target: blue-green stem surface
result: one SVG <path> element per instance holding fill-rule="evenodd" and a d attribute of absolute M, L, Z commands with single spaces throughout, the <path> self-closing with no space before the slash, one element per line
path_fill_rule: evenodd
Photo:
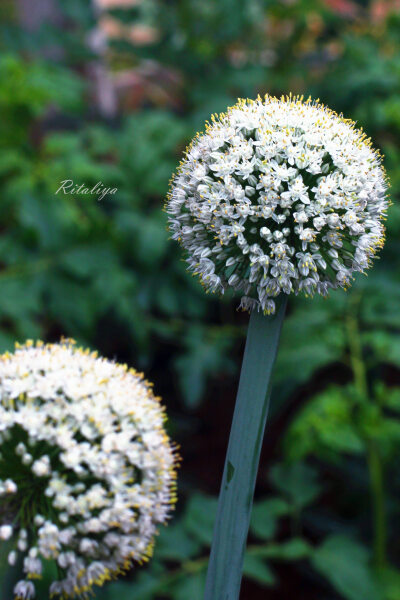
<path fill-rule="evenodd" d="M 250 520 L 255 485 L 269 402 L 270 380 L 277 353 L 281 328 L 285 312 L 287 296 L 282 295 L 276 299 L 276 315 L 267 316 L 255 311 L 251 313 L 239 385 L 220 493 L 216 520 L 206 582 L 205 600 L 237 600 L 239 597 L 244 555 Z"/>
<path fill-rule="evenodd" d="M 8 551 L 6 552 L 2 552 L 1 557 L 1 571 L 0 586 L 1 592 L 0 596 L 1 600 L 13 600 L 15 596 L 13 592 L 15 586 L 17 582 L 24 579 L 23 570 L 23 562 L 20 557 L 15 566 L 10 566 L 7 561 Z M 10 550 L 12 545 L 8 544 Z"/>

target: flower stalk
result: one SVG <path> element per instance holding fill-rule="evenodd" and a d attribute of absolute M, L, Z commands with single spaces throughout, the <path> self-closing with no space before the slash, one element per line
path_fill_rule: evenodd
<path fill-rule="evenodd" d="M 283 294 L 278 297 L 275 316 L 266 316 L 257 310 L 251 313 L 238 391 L 221 487 L 206 584 L 205 600 L 236 600 L 239 596 L 245 547 L 249 526 L 255 485 L 269 402 L 270 381 L 277 353 L 281 328 L 285 312 L 287 297 Z"/>
<path fill-rule="evenodd" d="M 386 567 L 386 556 L 387 534 L 385 507 L 385 503 L 384 480 L 382 462 L 379 452 L 374 441 L 369 441 L 367 450 L 368 454 L 367 458 L 373 507 L 374 537 L 374 560 L 377 567 L 382 568 Z"/>
<path fill-rule="evenodd" d="M 386 563 L 387 529 L 385 510 L 385 501 L 384 478 L 383 468 L 381 456 L 375 440 L 369 438 L 365 440 L 367 455 L 367 463 L 369 475 L 371 501 L 372 503 L 374 537 L 374 561 L 377 567 L 383 568 Z M 352 307 L 353 311 L 348 314 L 347 319 L 347 330 L 350 353 L 350 357 L 354 378 L 355 385 L 358 392 L 364 399 L 370 401 L 367 377 L 362 351 L 358 321 L 356 313 L 356 309 L 361 298 L 357 294 L 355 299 L 352 303 Z"/>

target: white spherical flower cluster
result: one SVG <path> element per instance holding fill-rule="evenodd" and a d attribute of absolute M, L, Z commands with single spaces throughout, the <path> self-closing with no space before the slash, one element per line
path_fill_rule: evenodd
<path fill-rule="evenodd" d="M 100 585 L 130 568 L 132 561 L 143 561 L 150 557 L 158 524 L 165 522 L 175 500 L 176 458 L 174 450 L 164 429 L 165 411 L 140 373 L 75 347 L 70 339 L 54 345 L 28 343 L 0 357 L 0 540 L 6 540 L 9 548 L 8 561 L 11 567 L 21 560 L 23 573 L 14 590 L 16 600 L 29 599 L 35 596 L 35 579 L 40 578 L 46 561 L 56 560 L 59 576 L 49 587 L 50 596 L 87 598 L 93 585 Z"/>
<path fill-rule="evenodd" d="M 204 134 L 198 134 L 186 151 L 186 156 L 172 180 L 166 207 L 172 237 L 180 242 L 185 250 L 190 270 L 199 275 L 206 290 L 222 292 L 231 287 L 242 294 L 241 307 L 248 310 L 257 309 L 269 314 L 275 311 L 274 298 L 283 293 L 327 294 L 330 289 L 349 285 L 354 272 L 363 272 L 384 240 L 383 220 L 388 206 L 386 178 L 379 153 L 372 149 L 370 140 L 350 122 L 318 103 L 296 97 L 276 98 L 266 96 L 264 100 L 240 100 L 225 113 L 213 117 Z"/>

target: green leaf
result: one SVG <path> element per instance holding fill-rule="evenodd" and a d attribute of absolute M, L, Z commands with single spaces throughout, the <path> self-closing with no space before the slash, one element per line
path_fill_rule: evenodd
<path fill-rule="evenodd" d="M 201 545 L 197 539 L 195 539 L 185 531 L 183 524 L 179 522 L 163 529 L 157 541 L 156 548 L 156 557 L 163 559 L 183 561 L 194 556 L 200 549 Z"/>
<path fill-rule="evenodd" d="M 157 214 L 153 216 L 151 215 L 145 217 L 137 218 L 137 224 L 135 236 L 137 246 L 135 252 L 137 259 L 141 261 L 149 268 L 153 267 L 160 261 L 161 257 L 165 254 L 168 242 L 168 236 L 165 227 L 164 217 Z"/>
<path fill-rule="evenodd" d="M 0 353 L 4 353 L 6 351 L 13 351 L 15 343 L 15 339 L 14 336 L 4 331 L 0 330 Z"/>
<path fill-rule="evenodd" d="M 380 395 L 383 403 L 386 407 L 395 411 L 400 412 L 400 387 L 386 388 L 385 385 Z"/>
<path fill-rule="evenodd" d="M 282 464 L 276 465 L 271 469 L 270 478 L 277 489 L 285 495 L 290 503 L 298 509 L 302 508 L 312 502 L 321 493 L 321 487 L 317 480 L 317 471 L 304 463 L 299 462 L 291 464 Z"/>
<path fill-rule="evenodd" d="M 380 600 L 382 596 L 379 588 L 368 565 L 368 553 L 364 546 L 352 539 L 344 536 L 334 535 L 325 539 L 323 543 L 315 549 L 311 561 L 314 568 L 329 581 L 339 594 L 347 600 Z"/>
<path fill-rule="evenodd" d="M 385 600 L 398 600 L 400 597 L 400 570 L 390 567 L 380 570 L 378 574 L 380 583 L 381 583 L 384 590 L 384 596 Z"/>
<path fill-rule="evenodd" d="M 30 262 L 25 265 L 21 265 L 21 276 L 5 278 L 1 282 L 1 290 L 0 317 L 6 316 L 18 320 L 22 320 L 38 313 L 40 306 L 40 299 L 41 287 L 38 281 L 33 278 L 29 272 Z M 34 270 L 36 264 L 32 263 L 32 270 Z M 23 273 L 26 268 L 26 275 Z"/>
<path fill-rule="evenodd" d="M 270 544 L 265 550 L 264 555 L 272 559 L 281 560 L 299 560 L 308 557 L 310 554 L 310 546 L 306 541 L 300 538 L 294 538 L 286 542 L 279 544 Z"/>
<path fill-rule="evenodd" d="M 219 373 L 230 368 L 231 364 L 226 354 L 227 349 L 230 345 L 231 339 L 225 335 L 211 331 L 197 325 L 191 325 L 187 329 L 184 341 L 186 348 L 186 352 L 175 360 L 175 367 L 178 373 L 180 383 L 185 399 L 187 406 L 196 407 L 199 403 L 204 393 L 206 386 L 207 378 L 215 373 Z"/>
<path fill-rule="evenodd" d="M 268 586 L 274 585 L 275 581 L 275 577 L 273 572 L 263 558 L 249 554 L 246 554 L 244 559 L 243 568 L 243 572 L 244 576 L 250 579 L 255 581 L 260 584 Z"/>
<path fill-rule="evenodd" d="M 204 545 L 210 545 L 212 537 L 217 506 L 217 499 L 203 495 L 195 494 L 190 500 L 186 508 L 184 519 L 184 525 L 188 532 L 189 532 Z"/>
<path fill-rule="evenodd" d="M 373 269 L 368 280 L 368 296 L 361 305 L 362 313 L 362 317 L 366 324 L 375 328 L 380 325 L 391 327 L 400 327 L 400 314 L 398 309 L 400 298 L 400 293 L 398 281 L 394 273 L 386 273 L 380 269 Z M 381 341 L 375 339 L 377 349 L 382 348 Z"/>
<path fill-rule="evenodd" d="M 135 600 L 136 598 L 140 598 L 140 600 L 153 600 L 158 589 L 159 585 L 156 577 L 154 573 L 145 572 L 141 572 L 136 574 L 134 581 L 132 583 L 122 582 L 111 583 L 97 590 L 95 596 L 96 600 Z"/>
<path fill-rule="evenodd" d="M 291 508 L 285 500 L 278 498 L 272 498 L 254 503 L 250 525 L 251 532 L 262 539 L 270 539 L 275 535 L 277 527 L 277 522 L 279 517 L 290 513 Z"/>
<path fill-rule="evenodd" d="M 285 449 L 289 458 L 303 457 L 313 453 L 331 453 L 334 457 L 339 452 L 344 452 L 358 454 L 364 451 L 364 443 L 357 429 L 357 423 L 355 419 L 355 408 L 360 401 L 355 396 L 351 387 L 330 386 L 309 401 L 303 409 L 299 411 L 290 427 L 285 439 Z"/>
<path fill-rule="evenodd" d="M 173 596 L 174 600 L 203 600 L 204 593 L 205 579 L 205 571 L 204 569 L 202 571 L 193 574 L 191 573 L 182 578 L 179 583 L 174 586 L 174 592 Z"/>
<path fill-rule="evenodd" d="M 77 247 L 67 251 L 60 259 L 60 265 L 73 275 L 80 277 L 89 277 L 105 271 L 117 270 L 115 257 L 109 247 L 103 244 L 92 244 L 85 246 Z"/>
<path fill-rule="evenodd" d="M 278 356 L 274 382 L 288 384 L 288 379 L 297 384 L 308 380 L 316 370 L 328 364 L 341 358 L 345 344 L 345 340 L 341 323 L 342 313 L 345 297 L 339 291 L 325 302 L 321 298 L 315 297 L 312 301 L 312 310 L 310 310 L 310 300 L 296 299 L 295 304 L 295 309 L 285 321 L 285 326 L 283 330 L 281 349 Z"/>
<path fill-rule="evenodd" d="M 98 305 L 92 295 L 86 294 L 82 294 L 82 286 L 69 279 L 59 276 L 48 276 L 49 306 L 50 314 L 54 315 L 54 318 L 58 318 L 66 330 L 74 337 L 79 333 L 84 336 L 84 330 L 90 328 L 96 317 Z"/>
<path fill-rule="evenodd" d="M 372 349 L 375 355 L 375 360 L 384 363 L 390 363 L 396 366 L 400 366 L 400 342 L 398 334 L 379 330 L 375 331 L 369 331 L 362 336 L 363 341 L 368 347 Z"/>

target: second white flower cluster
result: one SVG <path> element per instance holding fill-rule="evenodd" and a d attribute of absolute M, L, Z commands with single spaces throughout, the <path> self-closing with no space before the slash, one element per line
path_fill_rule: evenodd
<path fill-rule="evenodd" d="M 29 599 L 35 596 L 35 579 L 40 578 L 46 561 L 55 560 L 58 566 L 59 578 L 51 584 L 49 593 L 63 597 L 85 597 L 95 583 L 99 585 L 130 568 L 132 560 L 145 560 L 150 556 L 157 525 L 167 519 L 174 498 L 175 462 L 174 452 L 164 429 L 164 411 L 148 384 L 135 371 L 76 348 L 69 342 L 58 345 L 28 345 L 0 357 L 0 490 L 2 509 L 0 539 L 10 543 L 9 565 L 13 567 L 21 556 L 24 574 L 14 589 L 16 599 Z"/>

